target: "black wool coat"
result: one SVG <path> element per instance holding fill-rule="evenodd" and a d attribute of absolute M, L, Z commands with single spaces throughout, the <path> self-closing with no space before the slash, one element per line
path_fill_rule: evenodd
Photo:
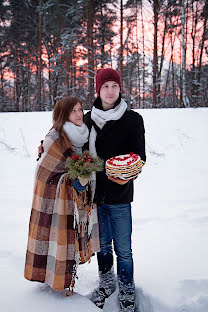
<path fill-rule="evenodd" d="M 145 133 L 143 119 L 141 115 L 131 110 L 127 110 L 119 120 L 108 121 L 104 126 L 102 130 L 91 120 L 91 112 L 86 113 L 84 120 L 90 131 L 93 124 L 97 133 L 96 142 L 96 147 L 97 155 L 105 161 L 110 158 L 115 156 L 127 154 L 131 152 L 138 154 L 144 162 L 146 161 L 145 148 Z M 106 204 L 118 204 L 132 202 L 133 200 L 133 182 L 132 180 L 123 186 L 109 180 L 104 169 L 104 171 L 96 173 L 96 182 L 95 201 L 99 204 L 105 203 Z M 95 107 L 99 108 L 101 107 L 100 98 L 97 98 L 94 103 Z"/>

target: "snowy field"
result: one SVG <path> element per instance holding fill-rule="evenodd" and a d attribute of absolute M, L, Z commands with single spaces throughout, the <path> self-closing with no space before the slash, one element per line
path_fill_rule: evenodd
<path fill-rule="evenodd" d="M 133 251 L 135 267 L 135 281 L 140 312 L 208 312 L 208 155 L 208 145 L 207 141 L 208 127 L 208 108 L 203 108 L 199 109 L 179 109 L 145 110 L 140 111 L 144 119 L 146 131 L 147 162 L 142 173 L 135 182 L 135 199 L 132 206 L 133 220 Z M 0 113 L 0 214 L 0 311 L 5 312 L 19 311 L 24 312 L 46 311 L 95 312 L 100 310 L 89 301 L 88 296 L 98 283 L 98 279 L 96 257 L 92 259 L 91 263 L 80 266 L 78 272 L 79 278 L 76 285 L 74 297 L 64 298 L 64 292 L 51 291 L 46 285 L 28 281 L 24 279 L 23 275 L 34 175 L 37 153 L 37 147 L 51 126 L 51 112 L 32 113 Z M 116 292 L 107 300 L 103 312 L 119 312 Z"/>

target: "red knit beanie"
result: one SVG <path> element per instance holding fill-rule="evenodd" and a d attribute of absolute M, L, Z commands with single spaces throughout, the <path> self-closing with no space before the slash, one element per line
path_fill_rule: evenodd
<path fill-rule="evenodd" d="M 96 78 L 96 92 L 99 96 L 99 92 L 102 85 L 106 82 L 110 81 L 114 81 L 119 84 L 121 90 L 121 78 L 118 72 L 115 70 L 111 68 L 107 68 L 105 69 L 100 69 L 97 71 Z"/>

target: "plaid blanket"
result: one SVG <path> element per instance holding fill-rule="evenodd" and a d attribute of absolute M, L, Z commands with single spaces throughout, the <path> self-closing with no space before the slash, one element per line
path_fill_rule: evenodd
<path fill-rule="evenodd" d="M 99 237 L 96 205 L 91 202 L 91 192 L 89 184 L 87 192 L 78 194 L 72 185 L 72 181 L 69 179 L 65 165 L 66 158 L 72 154 L 73 148 L 68 138 L 65 134 L 59 135 L 55 129 L 52 129 L 46 137 L 44 141 L 44 152 L 38 162 L 35 179 L 34 194 L 30 219 L 27 251 L 26 254 L 25 271 L 24 275 L 26 279 L 33 281 L 37 281 L 46 283 L 56 290 L 62 290 L 69 287 L 73 288 L 76 275 L 76 268 L 79 263 L 83 263 L 89 260 L 94 252 L 99 251 Z"/>

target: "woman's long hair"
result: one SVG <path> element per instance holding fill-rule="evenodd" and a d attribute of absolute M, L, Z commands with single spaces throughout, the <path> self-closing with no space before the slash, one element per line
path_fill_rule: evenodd
<path fill-rule="evenodd" d="M 63 124 L 67 121 L 69 116 L 73 109 L 76 104 L 79 103 L 82 105 L 82 101 L 78 98 L 73 96 L 66 96 L 57 102 L 54 108 L 53 113 L 53 127 L 60 133 L 62 130 Z"/>

